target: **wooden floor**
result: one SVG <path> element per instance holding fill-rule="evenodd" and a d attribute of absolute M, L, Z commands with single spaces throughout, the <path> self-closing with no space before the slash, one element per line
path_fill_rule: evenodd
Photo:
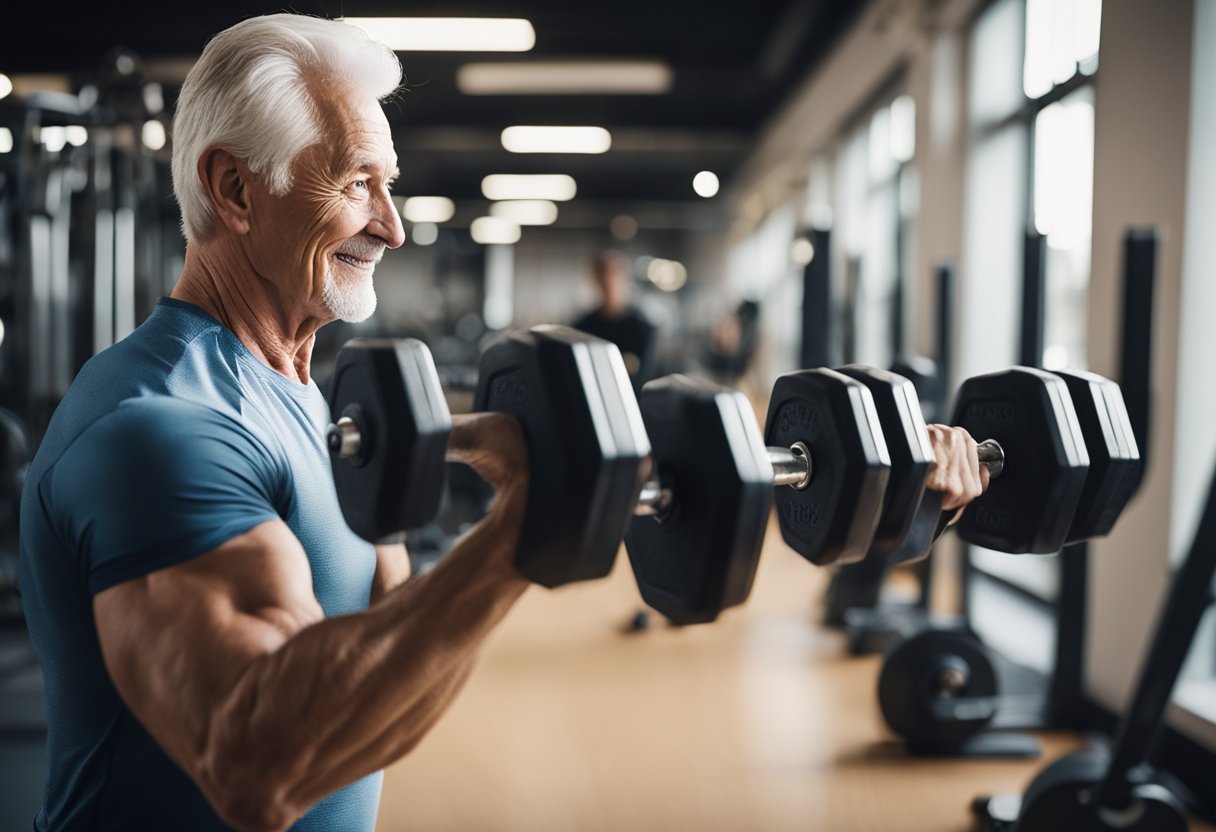
<path fill-rule="evenodd" d="M 458 830 L 564 832 L 572 830 L 706 832 L 746 830 L 956 832 L 974 829 L 968 805 L 975 794 L 1020 790 L 1044 761 L 909 760 L 885 729 L 878 714 L 875 690 L 879 659 L 845 656 L 842 637 L 817 626 L 815 608 L 827 576 L 789 551 L 772 528 L 751 600 L 713 625 L 678 630 L 660 625 L 638 635 L 621 632 L 639 599 L 624 551 L 610 579 L 555 591 L 532 588 L 493 639 L 471 681 L 451 711 L 412 755 L 387 771 L 378 829 L 382 832 Z M 1077 736 L 1042 735 L 1045 761 L 1081 745 Z"/>

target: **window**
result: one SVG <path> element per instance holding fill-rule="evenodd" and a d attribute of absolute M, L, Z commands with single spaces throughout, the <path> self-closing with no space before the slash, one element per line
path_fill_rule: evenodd
<path fill-rule="evenodd" d="M 1044 253 L 1043 350 L 1037 361 L 1046 368 L 1084 368 L 1091 241 L 1094 116 L 1092 76 L 1097 71 L 1101 0 L 996 0 L 979 15 L 971 32 L 968 107 L 969 146 L 963 264 L 962 329 L 958 379 L 1016 364 L 1022 354 L 1020 316 L 1028 250 L 1039 235 Z M 1045 673 L 1051 672 L 1057 634 L 1052 610 L 1061 592 L 1059 556 L 1014 556 L 971 547 L 967 587 L 971 623 L 987 641 L 1009 657 Z M 992 314 L 991 309 L 1012 310 L 1012 314 Z"/>
<path fill-rule="evenodd" d="M 903 352 L 901 282 L 912 254 L 910 248 L 919 201 L 916 171 L 914 167 L 916 104 L 910 95 L 880 96 L 881 103 L 866 109 L 843 135 L 835 151 L 834 189 L 834 256 L 838 258 L 831 272 L 845 277 L 837 292 L 845 300 L 842 354 L 845 363 L 858 362 L 886 368 Z M 824 177 L 821 161 L 812 166 L 811 192 Z"/>

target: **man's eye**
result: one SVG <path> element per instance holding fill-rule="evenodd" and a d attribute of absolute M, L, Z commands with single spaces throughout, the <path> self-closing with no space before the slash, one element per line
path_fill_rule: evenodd
<path fill-rule="evenodd" d="M 367 180 L 355 180 L 351 185 L 357 189 L 361 189 L 365 190 L 368 188 L 368 184 Z"/>

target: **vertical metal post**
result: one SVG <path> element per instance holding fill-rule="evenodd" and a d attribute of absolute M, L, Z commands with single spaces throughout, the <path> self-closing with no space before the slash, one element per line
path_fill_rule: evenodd
<path fill-rule="evenodd" d="M 847 364 L 854 363 L 857 359 L 857 301 L 860 293 L 862 260 L 857 257 L 849 257 L 846 261 L 846 279 L 845 296 L 842 300 L 842 304 L 840 317 L 842 322 L 842 363 Z"/>
<path fill-rule="evenodd" d="M 1053 670 L 1047 694 L 1046 713 L 1048 724 L 1054 727 L 1075 727 L 1079 723 L 1084 687 L 1083 669 L 1086 607 L 1087 603 L 1086 587 L 1088 575 L 1088 543 L 1082 541 L 1065 547 L 1059 556 L 1060 581 L 1056 605 L 1057 633 Z"/>
<path fill-rule="evenodd" d="M 1152 348 L 1152 332 L 1158 237 L 1156 228 L 1128 229 L 1123 240 L 1123 293 L 1122 354 L 1119 380 L 1142 461 L 1140 472 L 1141 479 L 1151 461 L 1150 427 Z"/>
<path fill-rule="evenodd" d="M 1024 250 L 1022 308 L 1019 359 L 1021 365 L 1031 367 L 1041 367 L 1044 346 L 1045 324 L 1046 237 L 1030 229 L 1026 234 Z"/>
<path fill-rule="evenodd" d="M 950 396 L 949 392 L 953 376 L 953 354 L 955 279 L 955 265 L 951 262 L 942 262 L 936 268 L 937 309 L 936 314 L 937 330 L 936 357 L 939 385 L 939 400 L 936 404 L 938 414 L 946 414 Z"/>
<path fill-rule="evenodd" d="M 832 347 L 832 337 L 834 333 L 831 282 L 831 231 L 822 229 L 813 229 L 807 234 L 813 249 L 813 257 L 803 270 L 802 336 L 800 352 L 800 367 L 811 368 L 835 365 Z"/>

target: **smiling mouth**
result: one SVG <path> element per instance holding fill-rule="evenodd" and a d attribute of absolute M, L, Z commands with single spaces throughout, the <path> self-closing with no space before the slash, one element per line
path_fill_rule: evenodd
<path fill-rule="evenodd" d="M 359 258 L 347 253 L 336 253 L 334 258 L 357 268 L 367 269 L 375 266 L 377 261 L 373 259 L 367 259 Z"/>

